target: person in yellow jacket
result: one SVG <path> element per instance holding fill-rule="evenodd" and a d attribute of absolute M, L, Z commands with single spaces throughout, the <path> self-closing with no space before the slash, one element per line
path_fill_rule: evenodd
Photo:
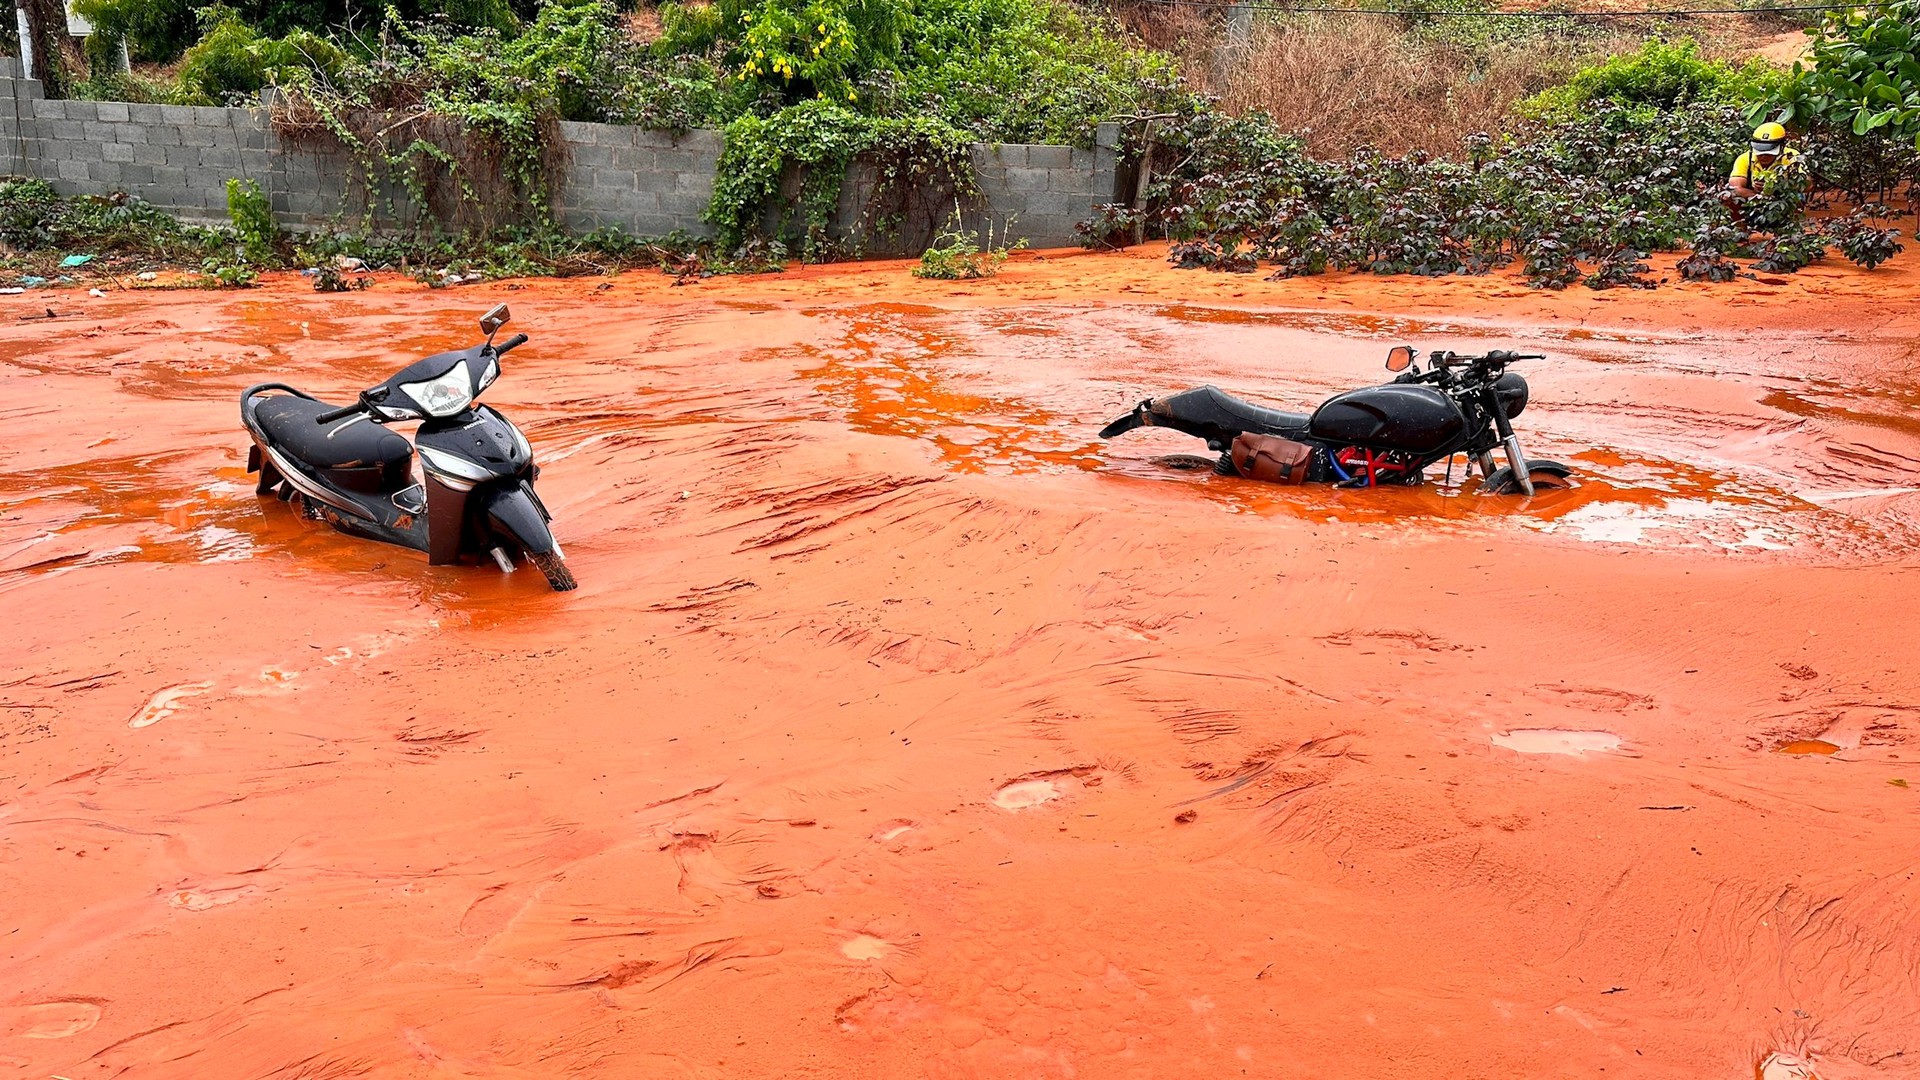
<path fill-rule="evenodd" d="M 1762 124 L 1754 130 L 1748 151 L 1739 155 L 1733 165 L 1722 201 L 1739 218 L 1741 204 L 1766 192 L 1769 184 L 1777 181 L 1785 168 L 1799 160 L 1798 152 L 1788 145 L 1787 132 L 1781 124 L 1769 122 Z"/>

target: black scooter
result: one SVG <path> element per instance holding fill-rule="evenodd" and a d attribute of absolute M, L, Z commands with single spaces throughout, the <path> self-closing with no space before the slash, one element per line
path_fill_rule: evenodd
<path fill-rule="evenodd" d="M 1530 390 L 1523 376 L 1505 369 L 1513 362 L 1545 357 L 1497 350 L 1476 357 L 1434 350 L 1427 371 L 1421 372 L 1412 347 L 1402 346 L 1389 350 L 1387 369 L 1399 373 L 1392 383 L 1350 391 L 1329 399 L 1311 414 L 1283 412 L 1244 402 L 1211 385 L 1143 402 L 1099 432 L 1104 439 L 1144 426 L 1172 428 L 1202 439 L 1221 456 L 1214 467 L 1222 473 L 1287 483 L 1328 483 L 1344 487 L 1420 484 L 1428 466 L 1462 453 L 1481 471 L 1480 493 L 1534 495 L 1538 490 L 1571 488 L 1571 470 L 1560 462 L 1526 458 L 1510 423 L 1527 405 Z M 1493 451 L 1503 449 L 1508 465 L 1495 469 Z"/>
<path fill-rule="evenodd" d="M 248 454 L 248 472 L 259 472 L 257 493 L 297 502 L 305 517 L 325 521 L 342 532 L 426 552 L 431 565 L 446 565 L 489 555 L 507 573 L 521 557 L 539 569 L 555 592 L 574 589 L 577 584 L 549 527 L 551 517 L 533 488 L 538 472 L 525 436 L 499 412 L 473 401 L 500 375 L 499 358 L 529 339 L 521 333 L 495 347 L 492 339 L 511 316 L 503 303 L 482 316 L 483 345 L 423 358 L 361 394 L 355 403 L 338 409 L 286 384 L 268 383 L 247 388 L 241 395 L 241 418 L 255 441 Z M 413 442 L 381 425 L 422 419 Z M 411 461 L 417 448 L 424 467 L 424 480 L 415 482 Z"/>

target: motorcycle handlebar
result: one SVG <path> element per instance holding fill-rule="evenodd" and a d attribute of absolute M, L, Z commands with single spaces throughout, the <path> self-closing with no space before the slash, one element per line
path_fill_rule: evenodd
<path fill-rule="evenodd" d="M 359 401 L 341 408 L 317 415 L 314 420 L 317 425 L 325 425 L 361 411 L 363 406 Z"/>
<path fill-rule="evenodd" d="M 1492 350 L 1482 356 L 1466 356 L 1448 352 L 1440 354 L 1435 358 L 1435 363 L 1440 366 L 1464 366 L 1476 363 L 1505 363 L 1522 360 L 1534 360 L 1545 359 L 1544 354 L 1524 354 L 1506 350 Z"/>
<path fill-rule="evenodd" d="M 495 348 L 496 355 L 502 355 L 528 341 L 528 335 L 521 333 L 514 336 Z"/>

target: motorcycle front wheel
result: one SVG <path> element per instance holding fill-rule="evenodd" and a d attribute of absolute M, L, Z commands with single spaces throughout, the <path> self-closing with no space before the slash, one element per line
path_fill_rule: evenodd
<path fill-rule="evenodd" d="M 1556 462 L 1529 462 L 1529 477 L 1536 494 L 1572 489 L 1575 485 L 1568 468 Z M 1482 495 L 1504 495 L 1517 494 L 1522 492 L 1509 467 L 1504 467 L 1497 470 L 1485 480 L 1479 490 Z"/>

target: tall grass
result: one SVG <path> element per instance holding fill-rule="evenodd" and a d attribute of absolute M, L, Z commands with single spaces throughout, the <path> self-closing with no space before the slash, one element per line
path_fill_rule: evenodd
<path fill-rule="evenodd" d="M 1218 8 L 1147 3 L 1121 10 L 1126 23 L 1148 43 L 1179 55 L 1187 78 L 1235 113 L 1263 109 L 1286 130 L 1301 133 L 1314 156 L 1340 159 L 1363 145 L 1394 154 L 1418 149 L 1437 156 L 1458 156 L 1466 135 L 1499 130 L 1515 119 L 1516 105 L 1529 96 L 1566 82 L 1576 71 L 1616 53 L 1633 51 L 1656 32 L 1675 28 L 1617 22 L 1575 23 L 1559 20 L 1492 22 L 1434 22 L 1422 27 L 1385 17 L 1318 15 L 1262 16 L 1247 47 L 1228 49 Z M 1738 55 L 1764 36 L 1755 29 L 1729 28 L 1708 37 L 1702 56 Z"/>

